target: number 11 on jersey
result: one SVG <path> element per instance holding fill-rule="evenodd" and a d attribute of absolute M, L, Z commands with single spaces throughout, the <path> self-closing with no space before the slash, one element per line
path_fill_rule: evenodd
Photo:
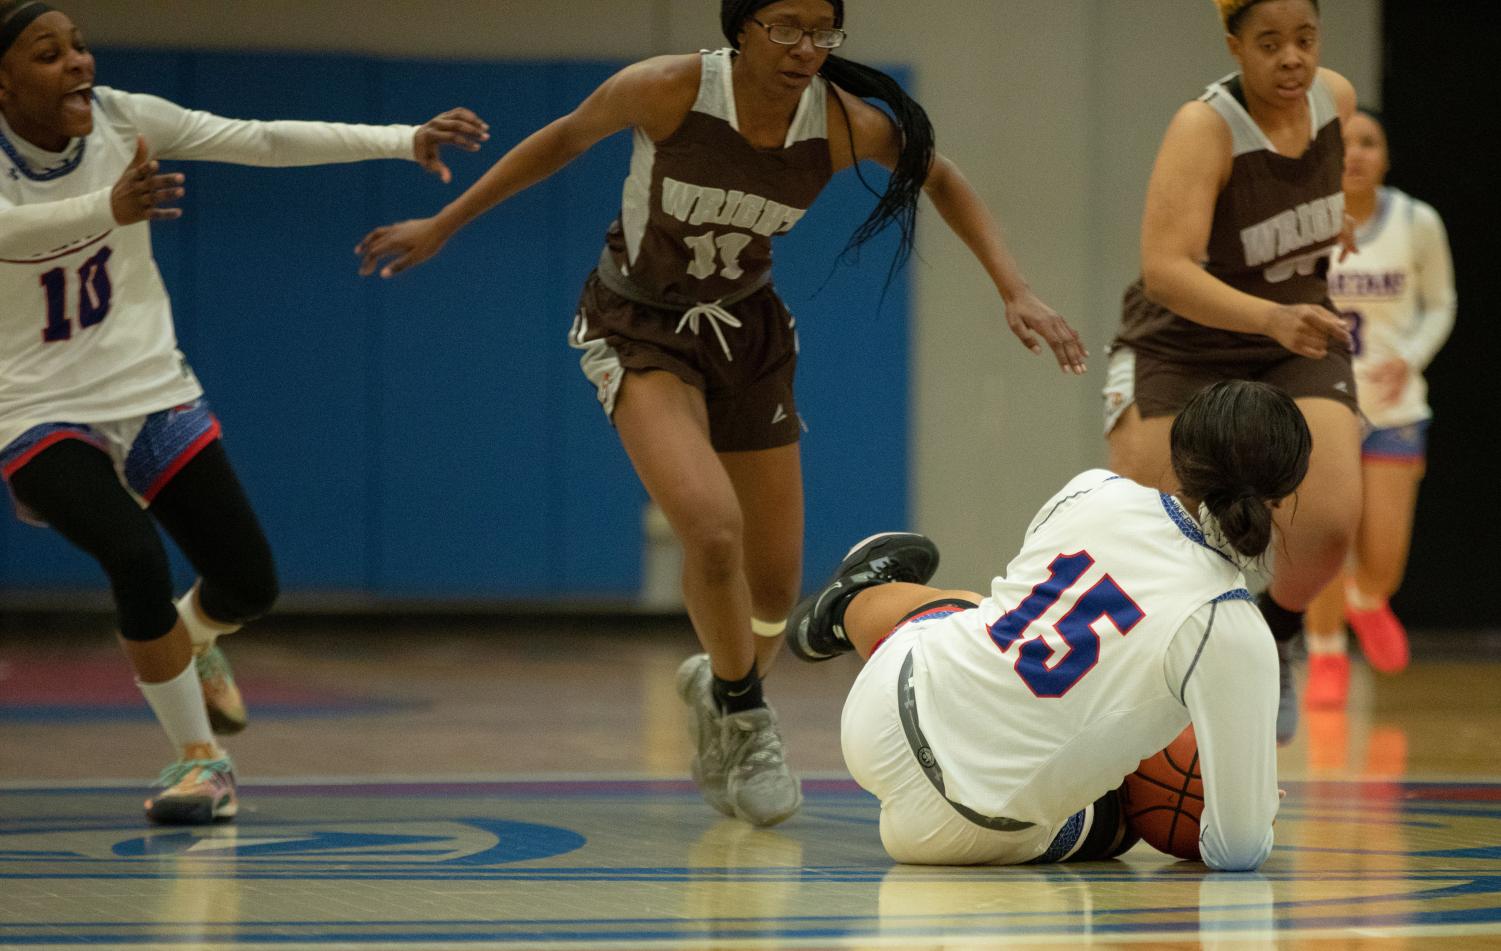
<path fill-rule="evenodd" d="M 737 280 L 745 274 L 739 263 L 739 256 L 752 241 L 751 235 L 735 232 L 719 235 L 712 231 L 704 234 L 685 238 L 685 242 L 694 252 L 694 260 L 687 268 L 689 275 L 700 280 L 713 276 L 718 269 L 721 277 L 728 280 Z M 724 262 L 721 270 L 717 267 L 720 260 Z"/>

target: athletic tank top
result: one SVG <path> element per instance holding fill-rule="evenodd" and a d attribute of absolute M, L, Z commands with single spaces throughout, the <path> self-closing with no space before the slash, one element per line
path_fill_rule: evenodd
<path fill-rule="evenodd" d="M 1217 199 L 1204 267 L 1210 274 L 1242 292 L 1281 304 L 1318 304 L 1329 307 L 1327 280 L 1330 252 L 1344 226 L 1344 199 L 1342 190 L 1343 142 L 1334 100 L 1322 77 L 1317 78 L 1307 94 L 1311 124 L 1309 148 L 1297 159 L 1279 154 L 1242 102 L 1239 74 L 1210 85 L 1200 100 L 1213 107 L 1233 132 L 1233 163 L 1230 177 Z M 1141 351 L 1174 360 L 1204 362 L 1285 356 L 1287 352 L 1270 337 L 1217 329 L 1195 323 L 1147 299 L 1140 278 L 1125 293 L 1122 331 L 1117 340 Z"/>
<path fill-rule="evenodd" d="M 1115 786 L 1143 759 L 1166 746 L 1189 722 L 1179 684 L 1170 682 L 1165 669 L 1169 646 L 1191 614 L 1217 599 L 1250 599 L 1236 556 L 1216 530 L 1206 533 L 1175 498 L 1101 470 L 1090 470 L 1073 479 L 1037 512 L 1019 551 L 978 608 L 979 623 L 923 639 L 913 659 L 919 719 L 943 770 L 947 796 L 983 814 L 1052 825 Z"/>
<path fill-rule="evenodd" d="M 803 94 L 782 148 L 762 150 L 751 145 L 739 132 L 731 73 L 734 51 L 703 52 L 698 98 L 679 128 L 663 142 L 654 142 L 637 128 L 630 171 L 624 187 L 621 214 L 608 231 L 607 246 L 617 268 L 633 286 L 649 297 L 688 304 L 715 301 L 768 280 L 771 263 L 771 237 L 788 232 L 799 221 L 833 174 L 827 138 L 827 82 L 816 76 Z"/>

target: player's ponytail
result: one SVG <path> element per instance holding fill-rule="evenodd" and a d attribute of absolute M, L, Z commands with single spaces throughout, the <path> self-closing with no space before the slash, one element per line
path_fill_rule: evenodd
<path fill-rule="evenodd" d="M 888 279 L 908 260 L 915 242 L 917 209 L 935 154 L 935 134 L 930 119 L 921 105 L 907 93 L 895 79 L 879 70 L 830 54 L 819 73 L 833 84 L 861 98 L 878 100 L 888 107 L 902 137 L 901 148 L 884 193 L 879 194 L 876 206 L 850 238 L 844 252 L 853 251 L 894 223 L 899 233 L 899 244 L 888 273 Z M 860 155 L 855 154 L 855 169 L 858 176 Z"/>
<path fill-rule="evenodd" d="M 1307 472 L 1312 441 L 1308 426 L 1295 402 L 1280 388 L 1251 381 L 1222 381 L 1197 393 L 1173 422 L 1170 435 L 1172 465 L 1184 495 L 1201 501 L 1223 536 L 1236 551 L 1249 558 L 1260 558 L 1270 546 L 1273 528 L 1270 503 L 1284 499 L 1297 489 Z"/>
<path fill-rule="evenodd" d="M 888 273 L 888 282 L 910 256 L 915 242 L 917 208 L 935 155 L 935 133 L 924 108 L 911 97 L 894 78 L 874 68 L 829 54 L 819 74 L 832 84 L 855 96 L 879 101 L 887 107 L 902 137 L 901 149 L 884 193 L 866 186 L 878 199 L 876 206 L 849 239 L 844 253 L 853 252 L 893 223 L 899 231 L 899 244 Z M 733 47 L 739 49 L 739 36 L 749 16 L 776 0 L 721 0 L 721 27 Z M 835 11 L 835 27 L 843 27 L 845 0 L 827 0 Z M 855 156 L 855 172 L 860 176 L 859 155 Z M 836 100 L 842 110 L 844 102 Z"/>

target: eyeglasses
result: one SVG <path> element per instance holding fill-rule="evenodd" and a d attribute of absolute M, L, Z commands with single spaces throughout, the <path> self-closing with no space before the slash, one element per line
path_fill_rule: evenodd
<path fill-rule="evenodd" d="M 829 50 L 840 47 L 847 37 L 846 31 L 836 28 L 822 28 L 807 30 L 793 24 L 768 24 L 755 17 L 749 17 L 752 21 L 766 29 L 770 40 L 778 45 L 795 46 L 801 42 L 804 36 L 809 36 L 815 48 Z"/>

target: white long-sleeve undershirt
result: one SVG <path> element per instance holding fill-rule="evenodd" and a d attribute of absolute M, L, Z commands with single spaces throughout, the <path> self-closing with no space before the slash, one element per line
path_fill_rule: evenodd
<path fill-rule="evenodd" d="M 1271 853 L 1278 802 L 1275 726 L 1278 698 L 1278 662 L 1274 643 L 1258 608 L 1248 600 L 1229 600 L 1203 606 L 1181 626 L 1171 642 L 1166 661 L 1167 674 L 1188 709 L 1194 727 L 1206 800 L 1200 822 L 1200 852 L 1205 865 L 1219 871 L 1247 871 L 1259 867 Z"/>
<path fill-rule="evenodd" d="M 189 110 L 156 96 L 95 87 L 95 123 L 107 123 L 122 133 L 144 135 L 150 156 L 159 160 L 208 161 L 271 167 L 285 167 L 354 162 L 371 159 L 412 159 L 416 127 L 407 125 L 380 126 L 287 120 L 266 121 L 230 119 L 199 110 Z M 33 258 L 91 237 L 116 226 L 111 207 L 111 186 L 48 201 L 16 203 L 0 194 L 0 258 L 17 259 Z M 48 153 L 24 141 L 7 126 L 1 126 L 13 148 L 30 164 L 43 169 L 68 153 Z"/>

